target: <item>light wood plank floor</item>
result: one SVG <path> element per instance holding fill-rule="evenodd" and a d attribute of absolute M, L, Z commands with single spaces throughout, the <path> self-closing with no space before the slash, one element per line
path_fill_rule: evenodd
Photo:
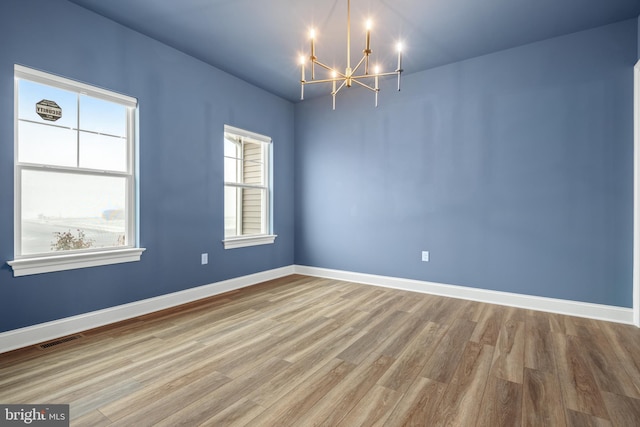
<path fill-rule="evenodd" d="M 442 426 L 640 426 L 640 330 L 630 326 L 304 276 L 291 276 L 85 333 L 82 338 L 45 349 L 33 347 L 0 355 L 0 403 L 70 403 L 72 425 L 163 426 L 189 425 L 237 426 Z"/>

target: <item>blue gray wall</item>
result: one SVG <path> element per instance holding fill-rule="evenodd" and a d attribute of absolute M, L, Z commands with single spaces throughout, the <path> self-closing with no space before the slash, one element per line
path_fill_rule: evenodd
<path fill-rule="evenodd" d="M 0 332 L 70 316 L 292 264 L 294 259 L 293 232 L 293 158 L 294 108 L 292 104 L 159 43 L 67 2 L 58 0 L 2 0 L 0 8 L 0 174 Z M 5 261 L 13 259 L 13 63 L 20 64 L 134 96 L 139 99 L 140 131 L 140 242 L 147 249 L 140 262 L 15 278 Z M 223 228 L 223 127 L 224 123 L 271 136 L 274 140 L 275 228 L 278 237 L 273 245 L 227 250 L 222 248 Z M 200 255 L 209 252 L 209 265 L 200 266 Z"/>
<path fill-rule="evenodd" d="M 372 93 L 354 88 L 337 96 L 337 110 L 332 112 L 330 98 L 326 97 L 296 104 L 295 260 L 297 264 L 572 300 L 630 307 L 632 300 L 633 69 L 637 54 L 637 19 L 627 21 L 529 45 L 406 76 L 401 93 L 395 92 L 393 79 L 382 88 L 379 107 L 374 109 Z M 421 262 L 421 250 L 430 250 L 431 262 Z"/>

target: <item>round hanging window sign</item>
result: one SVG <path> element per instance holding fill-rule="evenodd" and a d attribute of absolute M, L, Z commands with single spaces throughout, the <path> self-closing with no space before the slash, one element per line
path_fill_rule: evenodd
<path fill-rule="evenodd" d="M 40 102 L 36 103 L 36 113 L 43 119 L 49 121 L 56 121 L 62 117 L 62 110 L 58 104 L 53 101 L 43 99 Z"/>

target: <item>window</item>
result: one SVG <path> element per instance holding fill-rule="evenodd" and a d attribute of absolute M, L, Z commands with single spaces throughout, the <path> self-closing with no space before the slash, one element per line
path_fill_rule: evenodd
<path fill-rule="evenodd" d="M 224 244 L 226 249 L 256 245 L 273 243 L 276 236 L 272 234 L 270 218 L 271 206 L 270 188 L 271 138 L 225 125 L 224 132 L 224 226 L 225 233 Z"/>
<path fill-rule="evenodd" d="M 135 224 L 135 189 L 134 152 L 136 99 L 16 65 L 15 72 L 15 259 L 9 262 L 16 276 L 123 262 L 138 261 L 143 250 L 137 247 Z"/>

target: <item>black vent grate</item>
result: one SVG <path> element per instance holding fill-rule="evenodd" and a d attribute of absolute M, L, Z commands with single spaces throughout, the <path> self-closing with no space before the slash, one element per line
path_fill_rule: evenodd
<path fill-rule="evenodd" d="M 38 345 L 39 348 L 44 349 L 45 349 L 61 344 L 71 341 L 79 339 L 83 336 L 81 335 L 72 335 L 74 336 L 63 337 L 65 338 L 56 339 L 56 340 L 44 343 Z"/>

